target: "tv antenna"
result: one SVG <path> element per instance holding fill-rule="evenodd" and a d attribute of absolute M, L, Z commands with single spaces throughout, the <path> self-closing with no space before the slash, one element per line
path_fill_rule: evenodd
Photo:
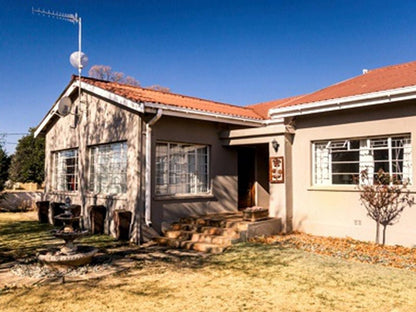
<path fill-rule="evenodd" d="M 73 23 L 74 24 L 78 24 L 78 51 L 73 52 L 70 56 L 70 62 L 72 66 L 78 69 L 78 97 L 81 103 L 81 75 L 82 69 L 88 64 L 88 59 L 87 55 L 83 53 L 81 49 L 82 35 L 82 19 L 77 13 L 73 14 L 51 11 L 50 10 L 34 9 L 32 6 L 32 14 L 39 14 L 39 15 L 53 18 Z"/>

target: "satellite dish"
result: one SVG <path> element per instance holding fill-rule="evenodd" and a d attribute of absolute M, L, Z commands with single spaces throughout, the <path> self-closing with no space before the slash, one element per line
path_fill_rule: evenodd
<path fill-rule="evenodd" d="M 71 105 L 72 105 L 72 101 L 69 96 L 64 96 L 59 102 L 57 112 L 58 110 L 58 114 L 64 117 L 70 113 Z"/>
<path fill-rule="evenodd" d="M 87 55 L 82 52 L 76 51 L 77 52 L 73 52 L 70 56 L 70 62 L 72 66 L 78 69 L 85 67 L 88 63 L 88 59 Z"/>

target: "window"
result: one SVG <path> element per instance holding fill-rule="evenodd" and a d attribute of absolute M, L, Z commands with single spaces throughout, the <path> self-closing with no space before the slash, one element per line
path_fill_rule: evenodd
<path fill-rule="evenodd" d="M 78 150 L 74 149 L 70 149 L 72 150 L 67 150 L 53 153 L 53 181 L 52 186 L 54 190 L 61 191 L 78 191 Z"/>
<path fill-rule="evenodd" d="M 314 154 L 313 158 L 314 162 L 314 185 L 354 184 L 354 177 L 358 177 L 363 170 L 367 170 L 371 182 L 376 172 L 381 169 L 397 178 L 400 181 L 406 181 L 411 182 L 412 178 L 411 144 L 410 135 L 405 136 L 377 137 L 374 138 L 356 139 L 327 141 L 314 143 L 313 148 Z"/>
<path fill-rule="evenodd" d="M 90 191 L 97 193 L 114 194 L 125 193 L 127 189 L 127 142 L 123 142 L 90 147 Z"/>
<path fill-rule="evenodd" d="M 200 145 L 183 144 L 175 143 L 156 143 L 156 194 L 162 195 L 185 194 L 190 194 L 207 193 L 209 190 L 209 176 L 208 172 L 209 160 L 209 150 L 208 146 Z"/>

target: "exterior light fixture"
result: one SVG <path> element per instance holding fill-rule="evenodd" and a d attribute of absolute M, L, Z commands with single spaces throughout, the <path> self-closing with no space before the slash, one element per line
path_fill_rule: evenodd
<path fill-rule="evenodd" d="M 279 144 L 276 140 L 277 139 L 273 139 L 272 143 L 271 141 L 272 145 L 272 146 L 275 152 L 277 153 L 280 145 Z"/>

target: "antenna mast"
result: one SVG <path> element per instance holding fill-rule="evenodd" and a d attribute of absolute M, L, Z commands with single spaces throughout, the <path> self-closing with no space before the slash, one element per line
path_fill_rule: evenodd
<path fill-rule="evenodd" d="M 78 95 L 79 101 L 81 104 L 81 76 L 82 68 L 87 64 L 88 60 L 87 56 L 83 53 L 81 49 L 82 35 L 82 19 L 77 13 L 73 14 L 51 11 L 50 10 L 34 9 L 32 6 L 32 14 L 40 14 L 38 15 L 54 18 L 65 21 L 70 22 L 74 24 L 78 23 L 78 52 L 71 53 L 70 60 L 71 65 L 78 69 Z M 75 113 L 77 116 L 77 107 Z"/>
<path fill-rule="evenodd" d="M 79 81 L 79 93 L 81 90 L 81 72 L 83 67 L 82 56 L 81 44 L 82 40 L 82 19 L 77 13 L 73 14 L 51 11 L 50 10 L 34 9 L 32 6 L 32 14 L 40 14 L 38 15 L 54 18 L 65 21 L 70 22 L 74 24 L 78 23 L 78 62 L 77 62 Z"/>

